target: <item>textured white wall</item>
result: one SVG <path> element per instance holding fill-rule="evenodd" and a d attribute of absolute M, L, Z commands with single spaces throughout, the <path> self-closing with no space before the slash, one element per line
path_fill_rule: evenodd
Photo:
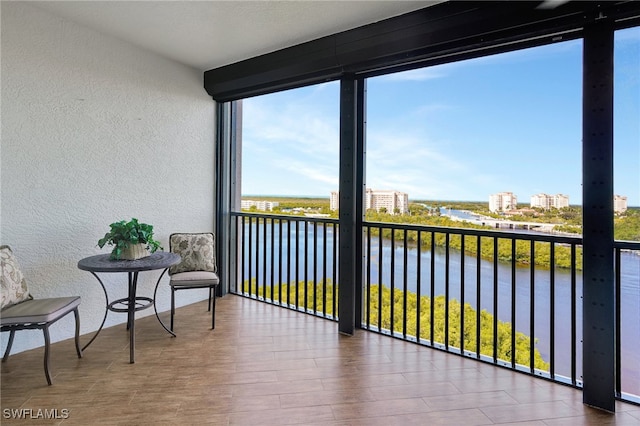
<path fill-rule="evenodd" d="M 86 334 L 99 328 L 105 305 L 103 292 L 93 275 L 77 269 L 77 261 L 84 257 L 109 251 L 95 246 L 112 222 L 133 217 L 154 226 L 157 239 L 168 249 L 168 237 L 171 232 L 212 231 L 214 207 L 214 103 L 202 87 L 202 74 L 196 70 L 47 13 L 25 2 L 1 2 L 1 142 L 0 243 L 10 245 L 17 256 L 32 292 L 37 297 L 80 295 L 81 333 Z M 43 345 L 42 332 L 24 331 L 17 335 L 12 353 Z M 101 274 L 112 298 L 124 297 L 126 293 L 126 274 Z M 73 337 L 74 323 L 72 314 L 52 327 L 52 341 Z M 140 273 L 139 294 L 151 297 L 159 272 Z M 178 292 L 177 304 L 182 305 L 206 298 L 206 291 Z M 158 293 L 158 311 L 167 311 L 170 298 L 166 275 Z M 123 323 L 127 315 L 110 312 L 105 326 Z M 138 313 L 137 317 L 153 315 L 153 308 Z M 2 350 L 6 347 L 7 333 L 2 333 Z"/>

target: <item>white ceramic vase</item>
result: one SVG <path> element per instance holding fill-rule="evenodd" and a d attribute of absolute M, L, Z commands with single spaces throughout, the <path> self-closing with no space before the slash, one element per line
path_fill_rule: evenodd
<path fill-rule="evenodd" d="M 136 244 L 130 245 L 122 251 L 120 258 L 124 260 L 134 260 L 149 256 L 149 252 L 146 247 L 146 244 L 140 243 Z"/>

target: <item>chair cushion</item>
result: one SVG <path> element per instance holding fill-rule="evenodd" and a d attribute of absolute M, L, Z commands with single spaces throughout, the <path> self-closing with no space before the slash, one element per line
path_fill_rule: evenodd
<path fill-rule="evenodd" d="M 14 255 L 9 246 L 3 244 L 0 248 L 0 291 L 1 295 L 0 302 L 0 309 L 28 300 L 32 299 L 28 289 L 26 281 L 19 267 L 17 260 Z"/>
<path fill-rule="evenodd" d="M 178 265 L 172 266 L 169 270 L 169 274 L 172 275 L 183 272 L 194 271 L 200 271 L 217 272 L 215 257 L 215 237 L 213 233 L 175 233 L 170 236 L 170 251 L 180 255 L 183 260 Z"/>
<path fill-rule="evenodd" d="M 0 324 L 3 326 L 13 324 L 40 323 L 51 322 L 65 315 L 79 305 L 81 300 L 79 296 L 67 297 L 40 299 L 34 299 L 22 302 L 3 309 L 0 313 Z"/>
<path fill-rule="evenodd" d="M 190 272 L 183 272 L 172 275 L 170 281 L 170 285 L 174 287 L 185 286 L 193 287 L 200 286 L 206 287 L 207 286 L 216 285 L 219 283 L 219 279 L 216 273 L 204 271 L 194 271 Z"/>

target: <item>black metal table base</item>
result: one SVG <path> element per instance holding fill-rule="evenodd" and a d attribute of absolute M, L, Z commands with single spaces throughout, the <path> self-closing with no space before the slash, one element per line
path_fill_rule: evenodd
<path fill-rule="evenodd" d="M 143 262 L 127 264 L 122 261 L 115 261 L 111 264 L 105 262 L 104 255 L 95 256 L 81 260 L 78 265 L 80 269 L 87 270 L 95 277 L 102 287 L 105 297 L 105 313 L 101 325 L 89 341 L 82 349 L 84 351 L 97 337 L 103 328 L 109 311 L 121 313 L 127 313 L 127 328 L 130 340 L 130 363 L 135 363 L 135 312 L 154 307 L 156 318 L 166 331 L 175 337 L 175 333 L 168 329 L 160 319 L 155 304 L 156 293 L 160 282 L 169 267 L 179 262 L 180 256 L 169 253 L 162 253 L 160 259 L 148 266 Z M 110 302 L 105 285 L 96 272 L 128 272 L 128 296 Z M 156 283 L 153 298 L 136 296 L 138 277 L 138 271 L 163 269 Z"/>

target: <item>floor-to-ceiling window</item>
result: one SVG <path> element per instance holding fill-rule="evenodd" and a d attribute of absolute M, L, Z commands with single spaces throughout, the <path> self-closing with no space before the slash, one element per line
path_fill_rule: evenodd
<path fill-rule="evenodd" d="M 236 107 L 238 128 L 235 135 L 237 188 L 235 194 L 241 198 L 234 203 L 232 229 L 240 243 L 233 260 L 238 275 L 231 285 L 231 292 L 248 295 L 277 304 L 330 317 L 335 317 L 337 293 L 333 291 L 336 280 L 335 248 L 337 244 L 335 217 L 337 213 L 330 209 L 330 194 L 339 188 L 338 164 L 339 132 L 339 82 L 330 82 L 244 99 Z"/>
<path fill-rule="evenodd" d="M 430 226 L 461 227 L 489 230 L 497 228 L 535 235 L 581 234 L 582 41 L 576 40 L 370 78 L 367 82 L 366 176 L 368 220 Z M 511 241 L 504 237 L 496 242 L 499 253 L 488 252 L 493 243 L 487 237 L 477 245 L 476 237 L 467 236 L 461 248 L 459 237 L 436 234 L 432 243 L 425 231 L 417 248 L 416 233 L 409 234 L 408 257 L 404 252 L 404 234 L 397 233 L 394 247 L 388 231 L 381 244 L 374 240 L 369 257 L 376 259 L 369 268 L 374 291 L 394 292 L 390 299 L 405 298 L 404 291 L 421 295 L 422 304 L 428 307 L 432 298 L 447 298 L 448 313 L 445 336 L 445 308 L 431 316 L 427 309 L 405 313 L 390 324 L 393 308 L 382 306 L 382 327 L 434 343 L 472 354 L 476 349 L 476 327 L 480 327 L 481 356 L 492 356 L 493 345 L 484 346 L 487 341 L 499 340 L 498 359 L 510 363 L 512 348 L 517 352 L 513 364 L 552 375 L 572 377 L 571 322 L 582 314 L 579 304 L 572 312 L 570 298 L 581 279 L 580 266 L 559 261 L 566 247 L 553 247 L 555 259 L 553 278 L 549 273 L 549 244 L 536 244 L 535 258 L 530 258 L 530 247 L 524 241 L 512 242 L 519 247 L 517 255 L 510 258 Z M 475 309 L 498 317 L 497 337 L 491 319 L 481 318 L 477 325 Z M 462 300 L 469 311 L 461 321 L 459 304 Z M 529 345 L 535 345 L 534 367 L 530 366 Z M 578 367 L 580 371 L 580 344 L 576 342 Z M 511 345 L 511 339 L 531 343 Z M 370 226 L 375 240 L 380 232 Z M 577 270 L 578 284 L 571 282 Z M 429 333 L 431 326 L 436 328 L 435 336 Z M 408 331 L 400 320 L 410 324 Z M 368 318 L 375 326 L 377 318 Z"/>
<path fill-rule="evenodd" d="M 610 207 L 614 169 L 607 154 L 611 146 L 609 43 L 613 28 L 619 24 L 615 14 L 627 12 L 610 9 L 611 16 L 600 13 L 597 20 L 566 22 L 560 15 L 543 36 L 536 25 L 549 21 L 542 17 L 521 34 L 495 23 L 502 32 L 493 41 L 469 37 L 470 46 L 460 47 L 468 35 L 454 16 L 451 30 L 463 39 L 442 40 L 442 52 L 437 45 L 415 45 L 401 64 L 400 52 L 385 51 L 388 56 L 366 56 L 390 47 L 371 38 L 371 47 L 365 34 L 353 32 L 354 39 L 365 44 L 362 48 L 354 45 L 354 61 L 346 53 L 350 39 L 339 37 L 327 41 L 337 43 L 335 63 L 323 55 L 329 51 L 319 50 L 318 63 L 329 68 L 309 69 L 309 61 L 300 62 L 296 55 L 272 58 L 289 62 L 288 66 L 275 65 L 272 83 L 265 69 L 246 81 L 252 84 L 225 93 L 224 84 L 212 85 L 212 94 L 220 87 L 223 100 L 267 92 L 266 85 L 273 83 L 274 90 L 293 85 L 297 75 L 303 82 L 342 78 L 340 110 L 335 128 L 352 127 L 335 135 L 337 140 L 359 137 L 361 121 L 351 119 L 358 116 L 352 96 L 362 77 L 377 75 L 366 80 L 366 188 L 360 188 L 356 143 L 334 151 L 345 158 L 336 169 L 337 184 L 349 203 L 363 190 L 362 201 L 369 213 L 362 228 L 368 228 L 365 238 L 391 236 L 390 253 L 396 253 L 393 241 L 399 229 L 404 252 L 412 248 L 404 225 L 420 215 L 461 219 L 460 202 L 473 201 L 486 205 L 485 224 L 500 229 L 503 225 L 524 231 L 539 227 L 537 217 L 550 211 L 571 224 L 552 223 L 554 230 L 570 237 L 542 237 L 542 246 L 531 238 L 496 236 L 483 229 L 471 233 L 471 239 L 461 231 L 449 232 L 446 224 L 436 231 L 409 230 L 431 234 L 430 249 L 435 252 L 441 236 L 448 251 L 452 247 L 460 252 L 453 256 L 445 254 L 444 265 L 451 265 L 457 255 L 460 268 L 453 273 L 468 281 L 467 273 L 481 271 L 484 252 L 478 249 L 490 240 L 493 249 L 490 294 L 484 295 L 484 279 L 468 292 L 461 282 L 457 290 L 450 271 L 440 279 L 436 270 L 427 295 L 436 296 L 442 281 L 449 301 L 459 295 L 462 305 L 476 303 L 476 311 L 493 309 L 492 315 L 511 325 L 511 361 L 492 355 L 495 363 L 505 362 L 514 369 L 523 365 L 532 373 L 560 380 L 558 376 L 571 374 L 570 384 L 582 386 L 581 365 L 567 367 L 562 360 L 563 352 L 569 351 L 576 364 L 582 362 L 577 352 L 585 339 L 585 402 L 612 410 L 610 362 L 613 358 L 613 341 L 609 339 L 616 324 L 609 315 L 615 301 L 612 295 L 612 264 L 607 257 L 613 251 Z M 257 170 L 270 162 L 281 168 L 277 161 L 267 159 L 266 152 L 256 161 L 245 157 L 251 126 L 242 125 L 241 195 L 262 196 L 265 182 L 251 183 L 250 170 Z M 275 222 L 257 217 L 254 257 L 247 260 L 260 276 L 255 282 L 273 286 L 274 279 L 268 276 L 265 253 L 273 242 L 267 238 Z M 483 48 L 504 52 L 511 42 L 531 46 L 539 39 L 541 46 L 404 72 L 379 75 L 397 65 L 405 69 L 418 61 L 442 63 L 447 55 L 473 56 Z M 276 185 L 288 190 L 297 186 L 293 180 L 306 181 L 312 173 L 291 157 L 280 171 L 290 178 Z M 372 328 L 391 327 L 387 331 L 397 337 L 409 337 L 413 326 L 403 313 L 400 326 L 395 325 L 394 302 L 389 313 L 390 326 L 382 322 L 380 313 Z M 513 329 L 526 334 L 549 367 L 539 366 L 533 351 L 521 362 L 513 343 L 520 336 Z M 615 161 L 615 192 L 633 203 L 633 187 L 618 177 L 625 161 Z M 512 263 L 503 275 L 511 275 L 510 287 L 503 296 L 500 276 L 503 261 Z M 340 215 L 340 231 L 345 226 L 361 232 L 357 218 Z M 357 245 L 340 251 L 340 260 L 351 253 L 350 262 L 360 267 Z M 559 282 L 564 266 L 559 263 L 569 258 L 570 291 Z M 579 265 L 585 268 L 584 315 L 581 312 Z M 406 267 L 406 261 L 383 265 L 382 257 L 375 258 L 390 273 L 392 289 L 396 266 Z M 448 350 L 464 340 L 460 336 L 446 337 L 442 344 Z M 467 266 L 464 257 L 476 242 L 475 266 Z M 367 286 L 383 285 L 384 274 L 378 271 L 377 283 L 368 278 L 373 272 L 366 271 Z M 444 336 L 452 330 L 446 309 L 455 311 L 445 302 Z M 550 245 L 548 269 L 536 261 Z M 358 309 L 358 298 L 347 300 L 347 314 Z M 410 290 L 408 280 L 398 280 L 395 287 L 405 293 Z M 494 322 L 490 340 L 502 339 L 497 334 L 503 323 Z M 468 346 L 457 348 L 461 354 L 471 355 L 482 351 Z M 546 56 L 554 54 L 559 63 L 544 66 Z M 563 317 L 563 305 L 572 305 L 569 322 Z M 519 264 L 535 264 L 521 278 Z M 534 300 L 541 289 L 549 293 L 548 300 Z M 547 44 L 567 36 L 570 40 L 580 36 L 583 40 Z M 409 305 L 406 297 L 395 307 L 395 313 Z M 228 68 L 210 76 L 230 76 Z M 566 345 L 566 329 L 572 334 L 570 348 Z M 479 35 L 486 21 L 477 17 Z M 261 296 L 273 300 L 275 288 Z M 503 258 L 503 239 L 510 247 Z M 526 250 L 522 257 L 519 246 L 522 239 Z M 576 214 L 589 219 L 575 223 Z M 604 373 L 595 372 L 604 360 Z M 286 101 L 274 108 L 285 111 Z M 371 260 L 370 246 L 363 257 Z M 616 122 L 622 109 L 616 104 Z M 591 260 L 582 262 L 582 250 Z M 510 300 L 510 307 L 501 306 L 503 300 Z M 304 119 L 304 109 L 294 110 Z M 243 98 L 243 107 L 254 98 Z M 616 139 L 616 150 L 625 144 Z M 324 174 L 316 170 L 316 182 Z M 548 314 L 540 315 L 537 310 L 547 309 Z M 456 76 L 447 87 L 447 77 Z M 399 222 L 395 228 L 385 223 Z M 427 336 L 433 343 L 433 330 Z M 280 258 L 270 261 L 282 265 Z M 420 332 L 413 338 L 424 339 Z M 425 86 L 408 86 L 408 82 Z"/>
<path fill-rule="evenodd" d="M 640 28 L 636 27 L 617 31 L 615 35 L 614 54 L 614 189 L 616 196 L 614 203 L 614 230 L 616 240 L 640 241 L 640 46 Z M 635 395 L 640 399 L 640 352 L 638 345 L 640 338 L 640 260 L 639 251 L 622 250 L 619 256 L 620 280 L 620 348 L 621 392 Z"/>

